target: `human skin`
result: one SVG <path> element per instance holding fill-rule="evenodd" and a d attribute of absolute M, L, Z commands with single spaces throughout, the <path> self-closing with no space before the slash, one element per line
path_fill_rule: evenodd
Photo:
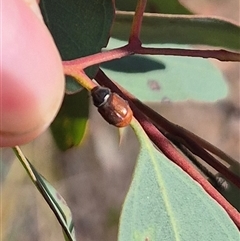
<path fill-rule="evenodd" d="M 10 147 L 27 143 L 33 140 L 47 128 L 53 120 L 57 113 L 63 100 L 65 83 L 61 59 L 53 40 L 49 32 L 43 22 L 37 5 L 31 0 L 27 0 L 27 3 L 22 0 L 0 0 L 2 6 L 1 15 L 2 20 L 0 44 L 0 147 Z"/>

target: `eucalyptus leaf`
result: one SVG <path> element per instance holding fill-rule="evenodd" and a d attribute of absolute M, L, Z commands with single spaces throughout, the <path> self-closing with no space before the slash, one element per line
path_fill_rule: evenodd
<path fill-rule="evenodd" d="M 88 119 L 89 111 L 89 103 L 88 92 L 84 89 L 78 93 L 71 95 L 65 95 L 61 108 L 51 125 L 51 130 L 56 143 L 59 148 L 64 151 L 72 147 L 79 145 L 83 139 L 86 131 L 86 127 Z"/>
<path fill-rule="evenodd" d="M 54 39 L 63 60 L 70 60 L 93 54 L 99 52 L 107 44 L 112 23 L 114 16 L 114 8 L 112 0 L 87 0 L 89 1 L 81 0 L 40 0 L 40 6 L 45 22 L 49 29 Z M 71 80 L 67 86 L 71 92 L 77 91 L 82 87 L 76 83 L 71 86 Z M 86 71 L 90 78 L 94 77 L 97 70 L 96 66 L 93 66 Z"/>
<path fill-rule="evenodd" d="M 235 241 L 239 240 L 240 236 L 239 231 L 233 222 L 222 207 L 217 204 L 202 188 L 198 183 L 193 180 L 177 166 L 169 160 L 154 147 L 139 125 L 135 122 L 133 126 L 140 142 L 141 147 L 132 182 L 124 203 L 120 220 L 119 237 L 119 241 L 133 240 L 154 241 L 172 241 L 176 240 L 193 241 L 211 241 L 215 240 L 222 241 L 230 240 Z"/>
<path fill-rule="evenodd" d="M 39 173 L 38 172 L 31 163 L 24 155 L 19 147 L 14 147 L 13 149 L 16 155 L 25 169 L 32 181 L 47 203 L 55 215 L 58 221 L 62 227 L 64 236 L 66 241 L 76 241 L 75 233 L 73 225 L 72 215 L 70 210 L 67 204 L 63 198 L 62 197 L 51 184 L 47 182 L 45 178 Z"/>
<path fill-rule="evenodd" d="M 49 199 L 49 204 L 51 208 L 55 210 L 55 216 L 56 214 L 58 220 L 61 219 L 60 225 L 61 223 L 62 227 L 64 223 L 64 227 L 63 232 L 66 241 L 74 241 L 76 240 L 74 227 L 73 224 L 72 215 L 71 211 L 67 205 L 66 201 L 63 198 L 49 182 L 42 176 L 38 173 L 37 173 L 35 169 L 35 174 L 37 177 L 39 183 L 42 187 L 42 188 Z M 66 228 L 68 232 L 68 236 L 66 233 Z M 71 238 L 69 237 L 71 234 Z"/>

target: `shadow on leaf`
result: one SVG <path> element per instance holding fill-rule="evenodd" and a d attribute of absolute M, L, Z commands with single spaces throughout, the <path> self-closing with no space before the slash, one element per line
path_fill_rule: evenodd
<path fill-rule="evenodd" d="M 155 70 L 159 70 L 167 68 L 166 67 L 162 62 L 156 61 L 147 57 L 139 56 L 129 56 L 124 58 L 116 60 L 115 60 L 101 64 L 101 67 L 112 70 L 117 72 L 134 73 L 143 73 Z"/>

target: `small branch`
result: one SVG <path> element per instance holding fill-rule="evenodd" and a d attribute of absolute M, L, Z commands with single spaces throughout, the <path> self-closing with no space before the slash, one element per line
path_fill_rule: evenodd
<path fill-rule="evenodd" d="M 136 117 L 146 133 L 156 146 L 172 161 L 176 164 L 202 186 L 204 190 L 222 206 L 236 225 L 240 230 L 240 215 L 236 209 L 213 187 L 204 177 L 187 162 L 183 156 L 179 154 L 163 135 L 159 132 L 153 124 L 149 122 L 143 114 L 137 109 L 132 105 L 131 106 L 135 116 Z"/>
<path fill-rule="evenodd" d="M 84 69 L 90 66 L 91 66 L 105 62 L 112 60 L 121 58 L 127 56 L 131 55 L 134 53 L 132 49 L 131 51 L 129 45 L 126 45 L 119 48 L 114 48 L 116 49 L 109 50 L 102 52 L 97 53 L 92 55 L 87 56 L 72 60 L 67 61 L 63 61 L 63 65 L 66 66 L 72 66 L 73 70 L 75 68 Z"/>
<path fill-rule="evenodd" d="M 139 48 L 134 50 L 135 55 L 136 54 L 141 54 L 160 55 L 183 56 L 189 57 L 193 57 L 212 58 L 217 59 L 221 61 L 228 61 L 239 62 L 240 60 L 240 53 L 233 52 L 225 50 L 209 50 L 189 49 L 167 48 L 153 48 L 141 47 Z"/>
<path fill-rule="evenodd" d="M 186 129 L 182 127 L 171 122 L 140 101 L 126 90 L 120 89 L 123 91 L 124 95 L 128 96 L 139 109 L 140 109 L 152 120 L 162 133 L 166 132 L 176 137 L 177 137 L 177 139 L 181 138 L 182 142 L 186 145 L 187 145 L 186 141 L 188 142 L 192 142 L 192 141 L 220 158 L 230 165 L 235 166 L 239 163 L 238 162 L 218 148 L 200 137 Z"/>
<path fill-rule="evenodd" d="M 146 6 L 147 2 L 147 0 L 138 0 L 138 1 L 135 12 L 133 20 L 132 25 L 131 31 L 129 39 L 129 43 L 131 42 L 135 42 L 139 44 L 141 44 L 140 37 L 141 28 L 142 24 L 143 16 Z"/>
<path fill-rule="evenodd" d="M 186 130 L 180 126 L 176 125 L 169 121 L 146 105 L 137 99 L 132 95 L 126 91 L 124 89 L 124 93 L 138 108 L 138 109 L 142 110 L 145 115 L 151 120 L 153 124 L 159 128 L 159 129 L 169 133 L 173 136 L 175 136 L 178 141 L 180 137 L 182 141 L 182 144 L 188 148 L 193 153 L 201 158 L 205 161 L 216 170 L 226 177 L 227 179 L 233 183 L 239 188 L 240 188 L 240 177 L 233 173 L 229 170 L 221 163 L 203 148 L 195 141 L 197 139 L 195 134 L 191 135 L 190 134 L 191 132 Z M 195 135 L 195 139 L 190 137 Z M 215 148 L 215 152 L 216 154 L 216 150 Z M 220 154 L 222 153 L 217 152 Z M 200 136 L 199 139 L 201 139 Z"/>
<path fill-rule="evenodd" d="M 99 70 L 95 78 L 100 84 L 109 87 L 113 91 L 117 93 L 128 101 L 131 107 L 135 117 L 139 122 L 143 128 L 146 133 L 152 141 L 165 155 L 167 157 L 181 168 L 203 187 L 203 189 L 223 207 L 239 229 L 240 229 L 240 215 L 234 207 L 227 202 L 215 188 L 196 170 L 192 166 L 173 146 L 168 140 L 149 120 L 143 113 L 144 113 L 137 108 L 130 98 L 124 95 L 122 91 L 100 70 Z"/>
<path fill-rule="evenodd" d="M 122 47 L 102 52 L 72 60 L 67 61 L 63 61 L 64 70 L 68 69 L 68 76 L 70 72 L 76 69 L 82 70 L 90 66 L 91 66 L 127 56 L 137 54 L 163 55 L 178 56 L 193 57 L 212 58 L 217 59 L 221 61 L 227 61 L 240 62 L 240 53 L 232 52 L 225 50 L 209 50 L 189 49 L 167 48 L 148 48 L 140 46 L 133 41 L 126 45 Z"/>
<path fill-rule="evenodd" d="M 184 132 L 184 136 L 187 137 L 195 142 L 203 148 L 207 150 L 213 154 L 217 156 L 230 165 L 235 166 L 239 163 L 238 162 L 221 150 L 207 141 L 203 139 L 195 134 L 184 128 L 180 126 L 176 125 L 176 126 L 179 130 L 180 133 Z M 172 124 L 174 125 L 173 122 Z"/>
<path fill-rule="evenodd" d="M 189 160 L 195 166 L 201 171 L 212 185 L 219 190 L 219 188 L 223 189 L 223 188 L 219 183 L 214 173 L 211 171 L 196 158 L 182 143 L 182 140 L 177 140 L 177 138 L 168 133 L 165 134 L 163 133 L 167 139 L 168 139 L 184 154 Z"/>

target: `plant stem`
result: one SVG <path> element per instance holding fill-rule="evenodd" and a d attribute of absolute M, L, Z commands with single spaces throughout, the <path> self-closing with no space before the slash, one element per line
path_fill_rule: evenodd
<path fill-rule="evenodd" d="M 205 161 L 216 170 L 227 178 L 239 188 L 240 188 L 240 177 L 230 171 L 221 163 L 209 153 L 202 147 L 198 144 L 197 140 L 201 140 L 195 134 L 190 135 L 191 132 L 186 130 L 179 126 L 172 123 L 143 103 L 134 97 L 130 94 L 124 91 L 124 93 L 138 108 L 138 109 L 142 110 L 145 115 L 151 120 L 153 124 L 168 133 L 177 138 L 177 140 L 181 139 L 183 145 L 187 147 L 193 153 L 201 158 Z M 225 153 L 225 156 L 218 152 L 222 157 L 226 157 L 231 160 Z M 194 136 L 195 138 L 190 138 Z M 203 143 L 203 141 L 199 143 Z M 216 154 L 216 147 L 215 152 Z M 213 150 L 213 148 L 210 149 Z M 206 147 L 206 143 L 205 144 Z"/>
<path fill-rule="evenodd" d="M 210 50 L 192 49 L 188 49 L 168 48 L 157 48 L 139 47 L 138 49 L 134 49 L 134 53 L 136 54 L 140 54 L 161 55 L 181 56 L 190 57 L 195 57 L 208 58 L 212 58 L 217 59 L 221 61 L 226 61 L 239 62 L 240 60 L 240 54 L 238 53 L 225 50 Z"/>
<path fill-rule="evenodd" d="M 146 7 L 147 1 L 148 0 L 138 0 L 138 1 L 135 12 L 132 24 L 131 31 L 129 39 L 129 42 L 138 42 L 136 43 L 141 44 L 140 39 L 141 26 L 142 26 L 143 15 Z"/>
<path fill-rule="evenodd" d="M 236 209 L 207 181 L 183 156 L 179 153 L 169 141 L 151 122 L 146 115 L 144 115 L 142 111 L 132 102 L 132 100 L 125 95 L 123 93 L 100 69 L 95 78 L 97 82 L 103 85 L 109 87 L 113 91 L 117 93 L 128 101 L 131 107 L 135 117 L 139 122 L 143 128 L 146 133 L 155 145 L 163 152 L 166 157 L 172 161 L 181 168 L 203 187 L 204 190 L 222 206 L 239 229 L 240 229 L 240 215 Z"/>
<path fill-rule="evenodd" d="M 216 147 L 212 145 L 206 141 L 182 127 L 175 124 L 171 122 L 149 107 L 143 103 L 127 91 L 121 87 L 119 87 L 126 97 L 128 97 L 134 103 L 136 107 L 142 111 L 161 132 L 165 135 L 165 133 L 169 134 L 173 137 L 175 137 L 175 140 L 179 142 L 181 139 L 181 143 L 193 153 L 198 156 L 223 175 L 227 178 L 239 188 L 240 188 L 240 177 L 233 173 L 209 153 L 204 149 L 206 149 L 219 157 L 228 163 L 233 166 L 237 166 L 237 161 L 232 158 L 226 154 Z"/>
<path fill-rule="evenodd" d="M 71 75 L 75 72 L 77 74 L 87 67 L 102 63 L 116 59 L 122 58 L 131 55 L 137 54 L 141 54 L 146 55 L 146 54 L 155 55 L 164 55 L 188 57 L 192 57 L 211 58 L 217 59 L 220 61 L 227 61 L 240 62 L 240 53 L 232 52 L 225 50 L 212 50 L 190 49 L 168 48 L 149 48 L 140 46 L 136 41 L 132 41 L 126 45 L 121 47 L 87 56 L 72 60 L 68 61 L 63 61 L 64 71 L 66 75 Z"/>
<path fill-rule="evenodd" d="M 65 68 L 69 68 L 69 72 L 70 71 L 75 69 L 74 68 L 82 69 L 82 70 L 90 66 L 109 61 L 131 55 L 134 53 L 132 49 L 131 51 L 130 48 L 128 44 L 124 46 L 121 46 L 123 47 L 113 49 L 87 56 L 72 60 L 68 61 L 63 61 L 63 64 Z M 72 69 L 70 69 L 71 66 Z"/>

